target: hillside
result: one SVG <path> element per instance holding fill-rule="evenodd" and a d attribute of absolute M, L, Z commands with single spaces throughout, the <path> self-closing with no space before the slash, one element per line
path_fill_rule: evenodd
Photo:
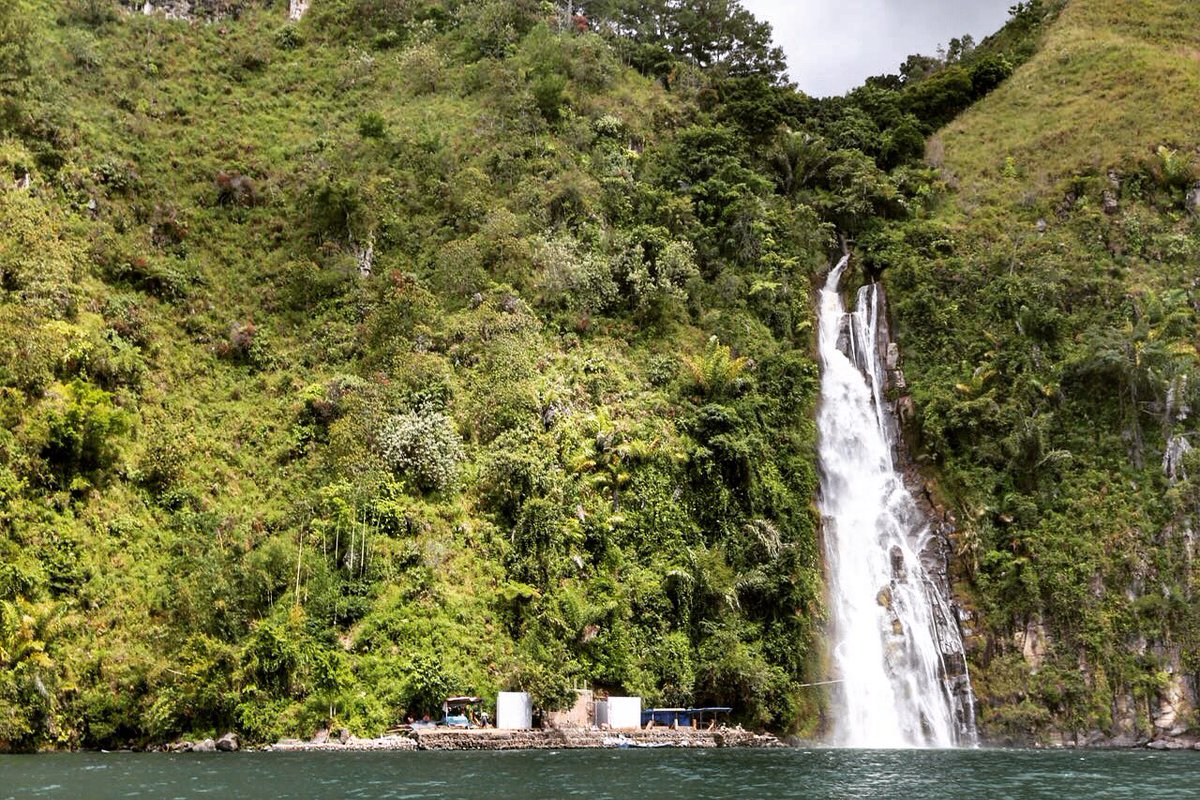
<path fill-rule="evenodd" d="M 1006 82 L 938 133 L 927 152 L 953 190 L 938 212 L 878 237 L 872 256 L 890 289 L 915 406 L 914 439 L 940 493 L 957 512 L 962 590 L 976 608 L 968 625 L 977 636 L 974 676 L 987 728 L 996 736 L 1064 732 L 1085 742 L 1106 736 L 1125 741 L 1194 725 L 1200 640 L 1194 536 L 1200 504 L 1195 411 L 1199 406 L 1200 276 L 1200 125 L 1192 108 L 1200 85 L 1200 8 L 1189 2 L 1102 3 L 1079 0 L 1068 3 L 1036 54 Z"/>
<path fill-rule="evenodd" d="M 813 286 L 845 236 L 865 276 L 883 275 L 912 395 L 906 437 L 935 499 L 957 520 L 955 569 L 985 733 L 995 738 L 1143 736 L 1192 725 L 1200 631 L 1192 546 L 1200 495 L 1196 450 L 1200 142 L 1188 102 L 1196 96 L 1198 11 L 1184 0 L 1019 2 L 1003 31 L 938 58 L 917 56 L 841 98 L 812 100 L 787 83 L 769 29 L 736 4 L 316 0 L 298 22 L 280 0 L 173 0 L 147 15 L 118 0 L 22 0 L 0 6 L 0 733 L 0 748 L 146 745 L 237 730 L 250 742 L 341 726 L 364 735 L 437 710 L 444 695 L 526 688 L 543 710 L 563 705 L 575 685 L 640 694 L 653 705 L 731 705 L 739 723 L 808 736 L 824 730 L 825 608 L 817 493 Z"/>
<path fill-rule="evenodd" d="M 639 693 L 664 704 L 734 704 L 744 721 L 786 727 L 815 724 L 816 699 L 794 688 L 820 663 L 814 632 L 821 616 L 812 452 L 816 370 L 809 354 L 808 276 L 823 264 L 832 228 L 779 193 L 748 137 L 711 97 L 723 85 L 774 97 L 774 75 L 749 44 L 715 63 L 697 41 L 668 76 L 633 70 L 622 44 L 539 4 L 320 2 L 295 25 L 278 3 L 181 4 L 192 20 L 138 15 L 115 3 L 90 1 L 6 6 L 4 55 L 18 80 L 6 85 L 0 241 L 0 417 L 1 741 L 11 746 L 142 743 L 232 728 L 257 741 L 334 724 L 367 734 L 438 709 L 445 694 L 524 687 L 550 709 L 584 683 Z"/>

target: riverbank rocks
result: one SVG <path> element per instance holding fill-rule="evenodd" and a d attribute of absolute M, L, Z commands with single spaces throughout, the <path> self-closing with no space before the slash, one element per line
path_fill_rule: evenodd
<path fill-rule="evenodd" d="M 327 735 L 319 740 L 304 741 L 297 739 L 284 739 L 263 749 L 274 751 L 298 751 L 302 752 L 325 751 L 400 751 L 417 749 L 417 742 L 407 736 L 394 734 L 375 738 L 366 739 L 350 736 L 343 743 L 339 737 L 331 738 Z"/>
<path fill-rule="evenodd" d="M 215 743 L 216 750 L 223 752 L 235 752 L 239 750 L 239 739 L 236 733 L 228 732 L 220 737 Z"/>
<path fill-rule="evenodd" d="M 1159 739 L 1149 742 L 1146 746 L 1147 749 L 1158 750 L 1180 750 L 1188 748 L 1186 744 L 1177 740 L 1167 739 Z"/>
<path fill-rule="evenodd" d="M 456 729 L 443 728 L 420 730 L 368 739 L 350 736 L 343 744 L 337 737 L 308 741 L 284 739 L 265 749 L 273 751 L 388 751 L 408 750 L 473 751 L 666 747 L 689 748 L 775 748 L 784 746 L 776 736 L 747 731 L 739 727 L 715 729 L 711 731 L 675 730 L 664 728 L 620 732 L 583 729 L 544 730 Z"/>

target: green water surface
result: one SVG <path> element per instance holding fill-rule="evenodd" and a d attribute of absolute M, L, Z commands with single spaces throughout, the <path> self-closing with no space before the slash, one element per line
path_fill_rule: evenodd
<path fill-rule="evenodd" d="M 909 800 L 1120 798 L 1143 800 L 1200 799 L 1200 752 L 975 750 L 921 751 L 788 750 L 594 750 L 590 751 L 178 754 L 90 753 L 0 757 L 0 799 L 63 798 L 70 800 L 107 800 L 111 798 L 465 798 L 692 798 L 902 798 Z"/>

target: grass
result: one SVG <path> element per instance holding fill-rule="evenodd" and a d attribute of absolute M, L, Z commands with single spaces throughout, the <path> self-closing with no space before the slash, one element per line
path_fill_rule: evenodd
<path fill-rule="evenodd" d="M 945 169 L 960 188 L 962 205 L 997 203 L 1012 207 L 1030 201 L 1023 193 L 1031 191 L 1041 198 L 1057 190 L 1064 179 L 1081 172 L 1097 172 L 1149 159 L 1160 144 L 1193 153 L 1200 138 L 1200 121 L 1194 113 L 1195 98 L 1200 95 L 1200 6 L 1171 0 L 1140 0 L 1111 4 L 1077 1 L 1068 3 L 1037 53 L 1012 78 L 938 134 L 945 151 Z M 1008 158 L 1023 177 L 1020 194 L 1002 179 Z"/>

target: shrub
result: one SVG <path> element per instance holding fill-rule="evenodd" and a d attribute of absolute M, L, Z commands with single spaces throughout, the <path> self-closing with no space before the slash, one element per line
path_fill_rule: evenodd
<path fill-rule="evenodd" d="M 399 64 L 401 71 L 406 77 L 414 94 L 425 94 L 438 91 L 442 86 L 445 67 L 444 59 L 436 46 L 429 42 L 411 47 L 399 56 Z"/>
<path fill-rule="evenodd" d="M 150 332 L 147 326 L 148 321 L 135 296 L 127 294 L 114 294 L 104 300 L 102 312 L 109 329 L 129 343 L 141 347 L 148 343 Z"/>
<path fill-rule="evenodd" d="M 44 417 L 47 435 L 40 454 L 56 472 L 63 476 L 69 476 L 102 472 L 112 465 L 117 456 L 116 442 L 129 428 L 128 414 L 113 403 L 112 395 L 83 381 L 77 380 L 49 397 Z"/>
<path fill-rule="evenodd" d="M 182 475 L 187 458 L 181 439 L 175 432 L 159 428 L 149 436 L 145 444 L 145 450 L 138 462 L 138 475 L 140 484 L 156 495 L 165 493 Z"/>
<path fill-rule="evenodd" d="M 278 30 L 275 36 L 275 45 L 282 50 L 293 50 L 303 45 L 303 38 L 296 26 L 293 24 L 287 24 Z"/>
<path fill-rule="evenodd" d="M 970 77 L 973 89 L 978 98 L 990 92 L 1012 74 L 1013 66 L 1003 55 L 999 56 L 990 56 L 982 59 L 972 66 L 970 70 Z"/>
<path fill-rule="evenodd" d="M 563 307 L 574 311 L 601 312 L 608 308 L 617 298 L 618 288 L 608 261 L 591 253 L 580 253 L 579 244 L 572 237 L 564 236 L 543 243 L 535 255 L 534 263 L 541 274 L 539 284 L 543 301 L 548 305 Z"/>
<path fill-rule="evenodd" d="M 376 50 L 388 50 L 393 49 L 398 46 L 403 41 L 403 37 L 401 33 L 395 30 L 387 30 L 375 36 L 372 41 L 372 47 Z"/>
<path fill-rule="evenodd" d="M 358 125 L 359 134 L 364 138 L 377 139 L 382 139 L 386 137 L 387 129 L 387 123 L 383 116 L 377 112 L 368 112 L 360 117 Z"/>
<path fill-rule="evenodd" d="M 235 362 L 256 367 L 266 367 L 271 361 L 269 348 L 263 334 L 251 319 L 246 321 L 234 323 L 230 327 L 227 340 L 218 344 L 216 348 L 217 355 Z"/>
<path fill-rule="evenodd" d="M 217 175 L 215 180 L 218 192 L 217 198 L 219 205 L 249 207 L 259 204 L 259 195 L 254 181 L 246 175 L 222 170 Z"/>
<path fill-rule="evenodd" d="M 445 491 L 458 481 L 460 463 L 466 458 L 462 440 L 449 417 L 439 412 L 423 414 L 411 412 L 392 416 L 384 424 L 378 438 L 378 446 L 384 458 L 394 472 L 409 476 L 422 490 Z"/>
<path fill-rule="evenodd" d="M 696 264 L 696 252 L 692 244 L 685 240 L 664 242 L 656 235 L 661 231 L 655 230 L 647 236 L 635 238 L 620 258 L 625 280 L 631 290 L 633 300 L 639 312 L 651 318 L 657 318 L 665 314 L 669 307 L 680 304 L 687 298 L 689 284 L 700 274 Z"/>

